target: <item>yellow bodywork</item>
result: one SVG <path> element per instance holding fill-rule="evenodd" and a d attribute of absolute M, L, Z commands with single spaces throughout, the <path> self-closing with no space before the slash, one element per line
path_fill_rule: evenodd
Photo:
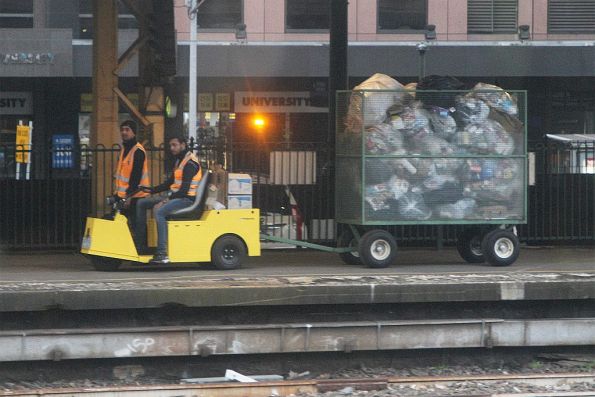
<path fill-rule="evenodd" d="M 249 256 L 260 256 L 259 227 L 259 209 L 234 209 L 232 210 L 218 210 L 204 211 L 200 220 L 168 221 L 168 256 L 172 262 L 211 262 L 211 249 L 215 241 L 223 235 L 237 235 L 245 244 Z M 86 223 L 82 246 L 81 253 L 146 263 L 150 260 L 152 256 L 138 255 L 125 216 L 118 214 L 113 221 L 88 217 Z M 154 222 L 149 221 L 148 234 L 149 245 L 153 247 L 156 239 L 156 228 Z"/>

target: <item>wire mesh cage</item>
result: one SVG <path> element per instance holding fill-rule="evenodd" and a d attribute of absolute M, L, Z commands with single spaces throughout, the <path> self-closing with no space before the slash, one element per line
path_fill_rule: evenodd
<path fill-rule="evenodd" d="M 476 89 L 469 91 L 436 91 L 372 90 L 343 91 L 337 92 L 336 175 L 336 220 L 342 223 L 357 224 L 457 224 L 474 223 L 513 224 L 526 222 L 526 177 L 526 91 L 514 91 Z"/>

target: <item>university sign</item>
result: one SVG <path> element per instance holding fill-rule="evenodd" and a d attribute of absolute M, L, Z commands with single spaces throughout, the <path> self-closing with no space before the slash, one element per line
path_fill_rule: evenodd
<path fill-rule="evenodd" d="M 29 92 L 0 92 L 0 115 L 12 114 L 13 115 L 30 115 L 33 113 L 32 100 L 32 94 Z"/>
<path fill-rule="evenodd" d="M 303 92 L 235 92 L 234 103 L 234 111 L 237 113 L 250 113 L 254 112 L 263 113 L 324 113 L 328 112 L 328 108 L 318 107 L 312 106 L 311 100 L 309 91 Z"/>
<path fill-rule="evenodd" d="M 52 52 L 37 53 L 16 52 L 12 53 L 0 53 L 0 59 L 3 65 L 9 65 L 21 64 L 25 65 L 29 64 L 44 65 L 53 65 L 55 60 L 55 56 Z"/>

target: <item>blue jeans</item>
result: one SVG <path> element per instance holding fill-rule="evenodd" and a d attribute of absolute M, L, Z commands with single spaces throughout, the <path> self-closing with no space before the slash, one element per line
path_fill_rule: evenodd
<path fill-rule="evenodd" d="M 185 198 L 180 199 L 174 199 L 168 201 L 154 212 L 154 216 L 156 220 L 158 236 L 157 254 L 167 255 L 167 222 L 166 217 L 173 212 L 189 206 L 193 204 L 192 200 Z M 146 245 L 147 236 L 146 213 L 147 209 L 152 209 L 155 205 L 164 200 L 164 198 L 159 196 L 141 198 L 137 203 L 136 207 L 135 240 L 137 247 L 141 247 Z"/>

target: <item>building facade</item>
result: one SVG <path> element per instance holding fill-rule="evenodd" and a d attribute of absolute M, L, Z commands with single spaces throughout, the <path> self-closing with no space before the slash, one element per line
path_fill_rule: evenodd
<path fill-rule="evenodd" d="M 352 0 L 348 4 L 348 68 L 351 87 L 377 72 L 389 74 L 404 84 L 417 80 L 420 73 L 455 76 L 469 83 L 480 81 L 496 84 L 507 89 L 525 89 L 529 91 L 529 138 L 537 141 L 547 133 L 582 133 L 593 130 L 595 95 L 591 88 L 595 82 L 595 2 L 587 0 Z M 269 113 L 269 139 L 291 141 L 324 141 L 327 137 L 327 115 L 325 106 L 314 108 L 305 103 L 312 93 L 326 93 L 329 64 L 329 13 L 328 0 L 208 0 L 200 6 L 196 18 L 190 19 L 184 0 L 174 0 L 178 46 L 177 65 L 178 75 L 168 93 L 180 106 L 187 108 L 189 41 L 190 23 L 198 23 L 198 81 L 200 126 L 215 126 L 230 113 L 237 113 L 234 128 L 237 139 L 251 140 L 247 103 L 255 96 L 264 102 L 257 111 Z M 13 142 L 15 125 L 21 120 L 35 122 L 34 143 L 48 145 L 54 134 L 71 134 L 85 144 L 88 133 L 92 64 L 92 27 L 91 0 L 0 0 L 0 138 L 2 143 Z M 121 3 L 119 45 L 122 51 L 138 36 L 135 19 Z M 136 63 L 132 62 L 121 74 L 120 85 L 128 92 L 136 92 Z M 182 111 L 168 123 L 169 130 L 186 129 Z M 302 105 L 279 107 L 279 99 L 305 98 Z M 423 66 L 417 46 L 422 41 L 428 45 Z"/>

